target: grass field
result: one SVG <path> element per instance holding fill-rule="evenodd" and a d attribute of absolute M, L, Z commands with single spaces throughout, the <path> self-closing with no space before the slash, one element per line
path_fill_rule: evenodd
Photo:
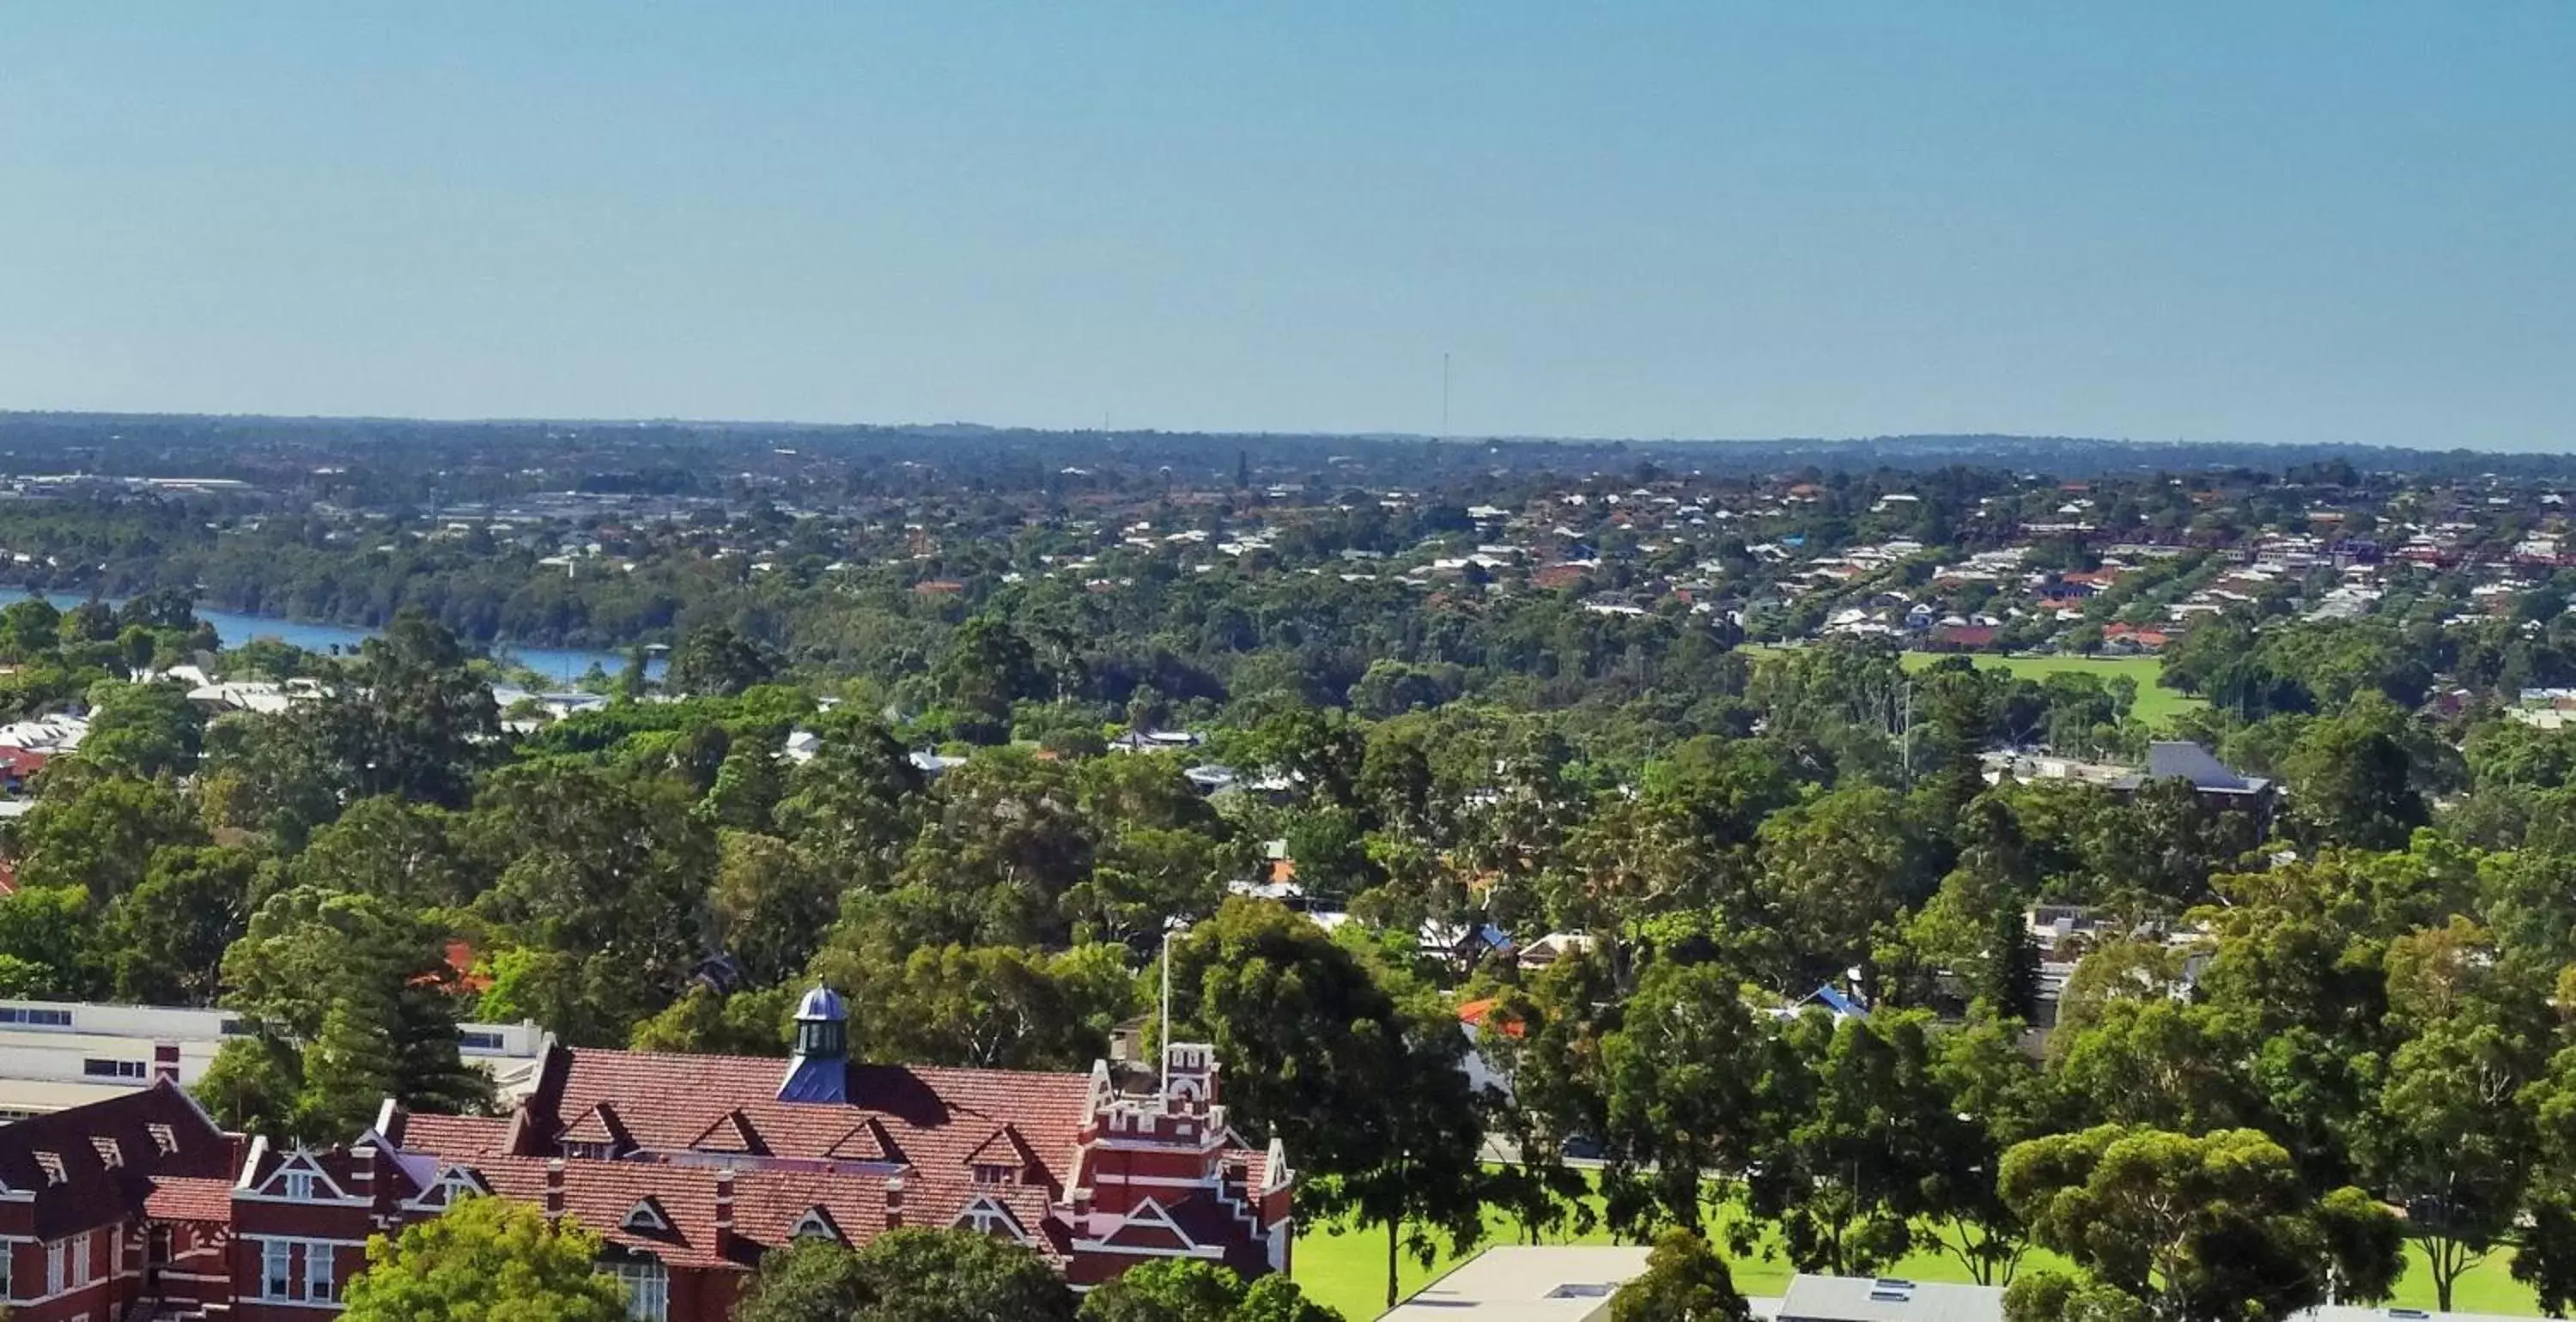
<path fill-rule="evenodd" d="M 2087 673 L 2107 679 L 2124 676 L 2136 682 L 2138 696 L 2132 713 L 2155 729 L 2169 729 L 2180 714 L 2204 705 L 2204 700 L 2161 685 L 2159 659 L 2152 656 L 2117 657 L 1966 654 L 1980 667 L 2005 670 L 2016 676 L 2037 679 L 2053 673 Z M 1920 670 L 1947 654 L 1910 651 L 1903 653 L 1903 663 L 1908 671 Z M 1756 657 L 1778 653 L 1786 649 L 1775 645 L 1750 644 L 1739 649 Z"/>
<path fill-rule="evenodd" d="M 1339 1310 L 1349 1322 L 1368 1322 L 1383 1313 L 1385 1239 L 1382 1231 L 1344 1232 L 1327 1227 L 1310 1229 L 1297 1240 L 1293 1275 L 1310 1298 Z M 2507 1257 L 2499 1253 L 2461 1279 L 2455 1293 L 2454 1310 L 2538 1317 L 2531 1291 L 2510 1278 Z M 1731 1264 L 1735 1284 L 1750 1297 L 1777 1296 L 1783 1292 L 1792 1273 L 1786 1262 L 1757 1255 Z M 1916 1253 L 1890 1268 L 1886 1274 L 1930 1281 L 1965 1281 L 1970 1279 L 1956 1258 L 1937 1252 Z M 2394 1303 L 2399 1306 L 2429 1309 L 2435 1305 L 2430 1278 L 2423 1269 L 2421 1254 L 2409 1247 L 2410 1268 Z M 1400 1288 L 1407 1298 L 1464 1260 L 1445 1254 L 1427 1269 L 1408 1256 L 1401 1263 Z M 1489 1214 L 1486 1242 L 1471 1246 L 1467 1257 L 1489 1244 L 1522 1242 L 1515 1224 L 1499 1214 Z M 1551 1238 L 1550 1243 L 1613 1243 L 1605 1232 L 1586 1236 Z M 2035 1251 L 2024 1263 L 2025 1268 L 2063 1265 L 2051 1255 Z"/>
<path fill-rule="evenodd" d="M 2160 681 L 2160 661 L 2157 657 L 2019 656 L 1973 655 L 1972 659 L 1979 667 L 2004 669 L 2016 676 L 2038 679 L 2053 673 L 2085 673 L 2108 679 L 2125 676 L 2135 681 L 2138 695 L 2133 715 L 2156 729 L 2166 729 L 2182 712 L 2204 705 L 2203 700 L 2163 686 Z M 1903 655 L 1907 670 L 1919 669 L 1941 658 L 1939 653 L 1909 652 Z"/>

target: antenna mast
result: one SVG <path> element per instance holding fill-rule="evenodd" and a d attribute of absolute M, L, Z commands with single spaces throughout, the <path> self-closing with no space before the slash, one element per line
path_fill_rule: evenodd
<path fill-rule="evenodd" d="M 1164 929 L 1161 956 L 1161 1025 L 1158 1043 L 1162 1094 L 1168 1097 L 1170 1084 L 1171 980 L 1170 947 L 1171 928 L 1167 921 Z"/>

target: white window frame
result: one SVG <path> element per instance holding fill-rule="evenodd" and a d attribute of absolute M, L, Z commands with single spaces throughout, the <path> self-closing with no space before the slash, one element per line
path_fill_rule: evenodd
<path fill-rule="evenodd" d="M 289 1292 L 295 1283 L 292 1259 L 293 1240 L 278 1238 L 262 1240 L 261 1251 L 262 1266 L 259 1299 L 284 1300 L 292 1297 Z"/>
<path fill-rule="evenodd" d="M 280 1175 L 279 1188 L 282 1196 L 294 1200 L 311 1200 L 315 1195 L 315 1175 L 307 1170 L 287 1170 Z"/>
<path fill-rule="evenodd" d="M 304 1269 L 302 1274 L 303 1298 L 308 1301 L 336 1301 L 336 1249 L 332 1245 L 316 1241 L 305 1241 L 302 1246 L 304 1250 Z"/>
<path fill-rule="evenodd" d="M 601 1262 L 596 1270 L 618 1280 L 626 1291 L 628 1317 L 636 1322 L 667 1322 L 669 1314 L 669 1275 L 666 1266 L 656 1258 L 647 1257 Z"/>
<path fill-rule="evenodd" d="M 79 1289 L 91 1284 L 94 1278 L 93 1231 L 82 1231 L 70 1238 L 70 1288 Z"/>

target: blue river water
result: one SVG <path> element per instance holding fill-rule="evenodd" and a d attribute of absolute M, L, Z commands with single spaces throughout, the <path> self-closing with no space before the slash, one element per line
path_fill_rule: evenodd
<path fill-rule="evenodd" d="M 256 637 L 272 638 L 314 652 L 351 651 L 376 631 L 346 625 L 301 622 L 198 607 L 196 617 L 213 625 L 224 647 L 236 647 Z M 621 653 L 577 649 L 503 647 L 495 651 L 556 681 L 568 683 L 584 674 L 594 663 L 613 676 L 627 664 Z M 39 595 L 20 587 L 0 587 L 0 608 Z M 86 598 L 64 592 L 43 594 L 58 607 L 68 609 Z"/>

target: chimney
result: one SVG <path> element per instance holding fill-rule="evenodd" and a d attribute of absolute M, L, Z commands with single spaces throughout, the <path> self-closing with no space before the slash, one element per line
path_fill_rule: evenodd
<path fill-rule="evenodd" d="M 903 1226 L 903 1211 L 904 1179 L 898 1175 L 887 1179 L 884 1185 L 884 1222 L 887 1229 L 897 1229 Z"/>
<path fill-rule="evenodd" d="M 157 1082 L 165 1081 L 176 1087 L 180 1081 L 180 1045 L 174 1041 L 155 1041 L 153 1048 L 153 1079 Z"/>
<path fill-rule="evenodd" d="M 373 1144 L 361 1144 L 351 1150 L 351 1192 L 354 1197 L 373 1203 L 375 1195 L 375 1173 L 377 1150 Z"/>
<path fill-rule="evenodd" d="M 564 1179 L 566 1164 L 562 1158 L 548 1160 L 546 1170 L 543 1203 L 544 1216 L 551 1222 L 559 1220 L 564 1212 Z"/>
<path fill-rule="evenodd" d="M 733 1238 L 735 1194 L 735 1172 L 729 1168 L 719 1169 L 716 1175 L 714 1199 L 714 1223 L 716 1234 L 717 1252 L 722 1253 Z"/>

